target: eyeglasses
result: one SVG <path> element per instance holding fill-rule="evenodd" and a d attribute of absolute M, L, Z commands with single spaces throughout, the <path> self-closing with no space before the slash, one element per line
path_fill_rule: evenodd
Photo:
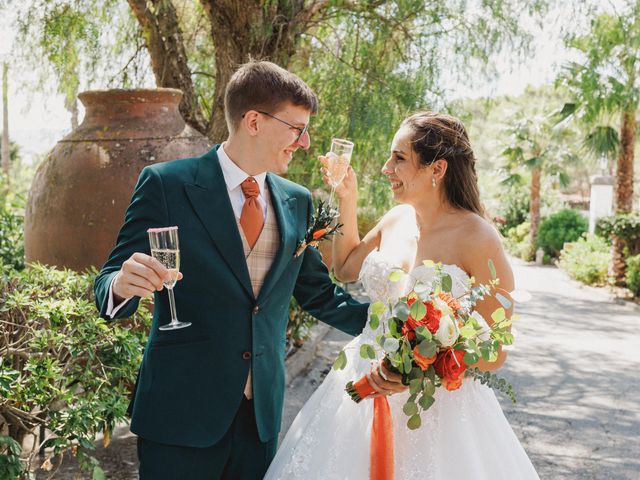
<path fill-rule="evenodd" d="M 308 124 L 302 128 L 291 124 L 267 112 L 263 111 L 256 111 L 259 113 L 265 115 L 278 121 L 282 123 L 299 132 L 299 134 L 296 139 L 295 143 L 299 143 L 301 138 L 308 132 Z M 242 116 L 244 119 L 244 114 Z"/>

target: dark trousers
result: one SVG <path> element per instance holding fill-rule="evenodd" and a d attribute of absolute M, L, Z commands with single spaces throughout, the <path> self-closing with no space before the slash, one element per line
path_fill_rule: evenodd
<path fill-rule="evenodd" d="M 200 448 L 166 445 L 138 437 L 138 456 L 140 463 L 139 470 L 140 480 L 262 480 L 277 449 L 277 438 L 265 443 L 261 442 L 258 435 L 252 401 L 244 398 L 234 420 L 225 436 L 215 445 L 205 448 Z"/>

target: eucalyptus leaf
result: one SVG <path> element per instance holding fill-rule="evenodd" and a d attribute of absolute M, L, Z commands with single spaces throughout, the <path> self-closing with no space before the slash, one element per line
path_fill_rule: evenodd
<path fill-rule="evenodd" d="M 411 394 L 419 393 L 422 389 L 422 379 L 418 378 L 414 379 L 409 382 L 409 389 Z"/>
<path fill-rule="evenodd" d="M 398 339 L 391 337 L 387 337 L 384 341 L 382 347 L 386 353 L 393 353 L 397 351 L 400 347 L 400 343 Z"/>
<path fill-rule="evenodd" d="M 419 400 L 419 404 L 423 410 L 427 410 L 433 405 L 435 401 L 432 395 L 422 395 L 422 396 Z"/>
<path fill-rule="evenodd" d="M 409 375 L 409 379 L 412 380 L 417 379 L 422 380 L 424 377 L 424 372 L 419 368 L 415 367 L 410 371 Z"/>
<path fill-rule="evenodd" d="M 423 395 L 429 396 L 433 396 L 435 392 L 436 388 L 434 382 L 431 382 L 433 381 L 426 379 L 423 383 Z"/>
<path fill-rule="evenodd" d="M 341 351 L 336 359 L 333 364 L 333 369 L 336 370 L 341 370 L 345 368 L 347 363 L 347 360 L 346 355 L 344 351 Z"/>
<path fill-rule="evenodd" d="M 488 265 L 492 280 L 496 280 L 497 276 L 497 275 L 494 263 L 490 258 L 488 261 Z"/>
<path fill-rule="evenodd" d="M 470 352 L 466 352 L 463 359 L 464 359 L 464 363 L 467 365 L 472 365 L 478 362 L 479 358 L 479 357 L 476 353 Z"/>
<path fill-rule="evenodd" d="M 94 465 L 92 476 L 92 480 L 107 480 L 106 474 L 105 473 L 101 467 L 96 465 L 95 467 Z"/>
<path fill-rule="evenodd" d="M 437 350 L 437 345 L 435 341 L 431 340 L 424 340 L 418 344 L 418 349 L 419 353 L 424 357 L 429 358 L 436 354 Z"/>
<path fill-rule="evenodd" d="M 463 339 L 475 337 L 476 333 L 476 330 L 473 325 L 469 324 L 466 325 L 460 329 L 459 334 Z"/>
<path fill-rule="evenodd" d="M 379 317 L 383 315 L 387 310 L 387 306 L 381 301 L 376 301 L 370 305 L 370 309 L 371 313 L 376 315 Z"/>
<path fill-rule="evenodd" d="M 360 348 L 360 356 L 364 359 L 374 359 L 376 358 L 374 349 L 371 345 L 367 344 L 363 344 Z"/>
<path fill-rule="evenodd" d="M 421 424 L 421 420 L 420 416 L 416 414 L 410 417 L 407 423 L 407 425 L 410 430 L 414 430 L 420 428 Z"/>
<path fill-rule="evenodd" d="M 409 315 L 409 307 L 406 303 L 402 302 L 396 305 L 393 309 L 393 315 L 398 318 L 402 321 L 405 322 Z"/>
<path fill-rule="evenodd" d="M 407 416 L 411 416 L 417 414 L 418 412 L 418 407 L 416 403 L 412 402 L 406 402 L 403 407 L 403 411 Z"/>
<path fill-rule="evenodd" d="M 397 282 L 401 280 L 404 274 L 405 273 L 401 270 L 393 270 L 388 277 L 389 281 L 393 282 Z"/>
<path fill-rule="evenodd" d="M 411 305 L 410 309 L 410 313 L 413 318 L 418 321 L 422 320 L 426 316 L 427 312 L 426 307 L 422 301 L 417 300 Z"/>
<path fill-rule="evenodd" d="M 415 330 L 415 332 L 419 339 L 424 339 L 431 340 L 433 337 L 430 331 L 425 327 L 421 325 L 422 326 L 418 326 Z"/>
<path fill-rule="evenodd" d="M 380 324 L 380 321 L 378 315 L 372 313 L 370 316 L 370 320 L 369 323 L 371 330 L 377 330 Z"/>
<path fill-rule="evenodd" d="M 491 315 L 492 320 L 495 322 L 500 322 L 506 318 L 506 313 L 504 308 L 500 307 L 500 308 L 496 309 Z"/>
<path fill-rule="evenodd" d="M 442 276 L 441 283 L 443 291 L 447 292 L 451 292 L 452 288 L 452 279 L 450 275 L 449 274 L 445 274 Z"/>
<path fill-rule="evenodd" d="M 498 291 L 495 295 L 496 298 L 500 303 L 504 309 L 508 309 L 512 307 L 512 303 L 509 299 L 499 292 Z"/>

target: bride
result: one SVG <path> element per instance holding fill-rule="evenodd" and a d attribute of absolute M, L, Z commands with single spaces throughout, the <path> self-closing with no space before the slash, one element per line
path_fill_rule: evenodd
<path fill-rule="evenodd" d="M 356 219 L 357 181 L 351 168 L 337 191 L 343 235 L 334 236 L 333 253 L 335 276 L 342 281 L 354 281 L 359 277 L 372 300 L 388 301 L 403 296 L 406 282 L 389 282 L 388 276 L 392 268 L 400 266 L 406 272 L 405 281 L 411 277 L 427 283 L 434 269 L 422 264 L 425 259 L 441 262 L 454 281 L 453 294 L 459 296 L 465 293 L 470 276 L 478 283 L 488 284 L 492 277 L 487 264 L 492 259 L 502 290 L 514 291 L 514 278 L 496 231 L 484 218 L 479 196 L 474 156 L 465 128 L 458 119 L 444 114 L 421 111 L 405 119 L 394 137 L 389 158 L 381 170 L 389 180 L 394 198 L 400 205 L 391 209 L 363 239 L 359 238 Z M 492 390 L 467 377 L 457 391 L 437 390 L 434 406 L 422 414 L 422 427 L 409 431 L 402 408 L 409 394 L 407 390 L 388 397 L 394 421 L 395 478 L 399 480 L 452 480 L 475 479 L 498 480 L 539 479 L 534 468 L 506 419 Z M 367 324 L 362 334 L 345 347 L 348 363 L 345 369 L 331 372 L 298 414 L 265 477 L 269 479 L 369 480 L 369 460 L 373 402 L 365 400 L 357 405 L 344 391 L 345 383 L 360 378 L 370 370 L 370 363 L 359 356 L 359 345 L 373 342 L 377 333 Z M 476 305 L 476 311 L 486 318 L 501 304 L 491 296 Z M 481 361 L 474 366 L 484 370 L 495 370 L 503 364 L 507 354 L 503 350 L 495 363 Z M 367 377 L 377 391 L 381 391 L 377 379 L 390 376 L 390 372 L 380 374 L 377 365 Z"/>

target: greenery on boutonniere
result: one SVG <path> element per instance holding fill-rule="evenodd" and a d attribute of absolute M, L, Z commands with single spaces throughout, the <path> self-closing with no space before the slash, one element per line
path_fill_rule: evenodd
<path fill-rule="evenodd" d="M 343 224 L 338 223 L 331 227 L 331 225 L 338 215 L 338 211 L 321 200 L 318 204 L 316 211 L 312 218 L 311 224 L 306 233 L 304 239 L 299 242 L 295 253 L 295 257 L 301 255 L 308 246 L 317 247 L 321 241 L 328 239 L 333 234 L 338 233 Z"/>

